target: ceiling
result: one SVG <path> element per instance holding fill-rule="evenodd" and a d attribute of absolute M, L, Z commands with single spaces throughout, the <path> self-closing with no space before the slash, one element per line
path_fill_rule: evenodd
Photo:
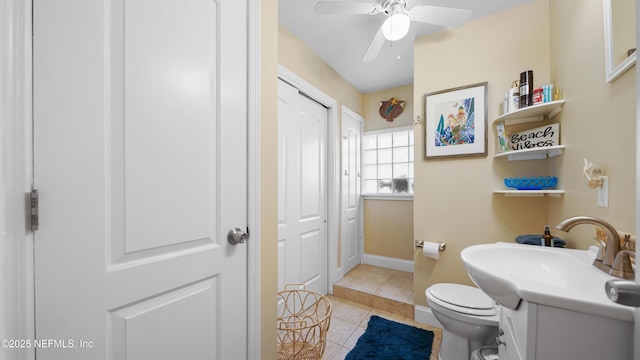
<path fill-rule="evenodd" d="M 313 7 L 319 0 L 278 0 L 278 9 L 279 23 L 293 33 L 325 62 L 333 68 L 362 93 L 370 93 L 413 83 L 414 64 L 413 59 L 413 43 L 415 38 L 446 29 L 439 26 L 412 21 L 409 33 L 403 39 L 393 42 L 386 41 L 384 46 L 375 60 L 366 63 L 361 60 L 371 40 L 386 17 L 386 14 L 366 15 L 315 15 Z M 533 0 L 422 0 L 421 3 L 426 3 L 430 5 L 468 9 L 472 11 L 471 21 L 489 15 L 524 4 Z M 369 2 L 383 3 L 385 0 L 370 0 Z M 349 1 L 366 2 L 368 0 L 345 0 Z"/>

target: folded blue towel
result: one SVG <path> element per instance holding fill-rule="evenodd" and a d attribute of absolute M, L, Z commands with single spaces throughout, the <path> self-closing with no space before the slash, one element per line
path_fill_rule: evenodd
<path fill-rule="evenodd" d="M 541 240 L 542 234 L 528 234 L 526 235 L 520 235 L 516 237 L 515 241 L 520 244 L 536 245 L 541 246 Z M 565 247 L 566 243 L 565 241 L 561 239 L 554 236 L 553 240 L 554 244 L 554 247 L 561 247 L 561 248 Z"/>

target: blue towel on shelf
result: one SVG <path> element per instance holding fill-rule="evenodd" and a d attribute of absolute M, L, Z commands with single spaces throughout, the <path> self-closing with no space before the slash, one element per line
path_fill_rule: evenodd
<path fill-rule="evenodd" d="M 536 245 L 541 246 L 541 240 L 542 234 L 528 234 L 526 235 L 520 235 L 516 237 L 515 241 L 520 244 Z M 554 236 L 553 240 L 554 244 L 554 247 L 561 247 L 561 248 L 565 247 L 566 243 L 565 241 L 561 239 Z"/>

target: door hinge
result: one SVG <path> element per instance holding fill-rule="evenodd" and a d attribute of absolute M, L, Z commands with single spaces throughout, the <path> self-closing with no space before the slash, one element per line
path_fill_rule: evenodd
<path fill-rule="evenodd" d="M 31 231 L 35 231 L 39 229 L 39 195 L 37 189 L 32 189 L 29 195 L 29 212 L 28 216 L 29 220 L 29 226 Z"/>

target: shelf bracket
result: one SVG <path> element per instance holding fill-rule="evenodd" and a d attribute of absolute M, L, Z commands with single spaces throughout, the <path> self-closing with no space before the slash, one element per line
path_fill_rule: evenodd
<path fill-rule="evenodd" d="M 548 119 L 550 120 L 552 119 L 562 110 L 560 106 L 556 106 L 558 107 L 554 107 L 552 111 L 548 114 Z"/>
<path fill-rule="evenodd" d="M 563 150 L 561 149 L 551 149 L 553 150 L 549 150 L 548 155 L 549 158 L 551 158 L 562 154 L 563 152 Z"/>
<path fill-rule="evenodd" d="M 533 116 L 533 117 L 513 118 L 504 120 L 506 126 L 507 125 L 512 125 L 524 123 L 533 122 L 538 122 L 543 120 L 545 118 L 542 116 Z"/>
<path fill-rule="evenodd" d="M 535 160 L 548 158 L 546 153 L 533 153 L 531 154 L 514 154 L 508 155 L 508 159 L 509 161 L 530 160 Z"/>

